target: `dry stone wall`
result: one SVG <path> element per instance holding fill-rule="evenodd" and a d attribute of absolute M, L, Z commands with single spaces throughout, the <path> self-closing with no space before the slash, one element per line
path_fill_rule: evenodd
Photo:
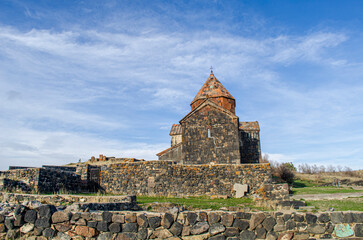
<path fill-rule="evenodd" d="M 291 212 L 287 213 L 277 212 L 236 212 L 214 211 L 189 211 L 181 212 L 173 211 L 165 213 L 139 212 L 111 212 L 107 211 L 97 212 L 73 212 L 66 210 L 61 211 L 52 205 L 43 205 L 33 209 L 18 204 L 12 211 L 0 214 L 0 239 L 77 239 L 81 240 L 90 239 L 115 239 L 119 240 L 128 239 L 181 239 L 185 240 L 190 239 L 231 240 L 241 239 L 245 240 L 264 239 L 274 240 L 283 239 L 363 239 L 363 212 L 331 212 L 313 213 Z"/>
<path fill-rule="evenodd" d="M 128 163 L 122 163 L 102 167 L 100 175 L 100 187 L 107 192 L 111 193 L 127 195 L 133 194 L 138 195 L 185 196 L 216 195 L 223 195 L 234 196 L 233 187 L 234 183 L 244 184 L 248 184 L 250 194 L 258 193 L 261 188 L 266 184 L 271 183 L 270 164 L 227 164 L 205 165 L 181 165 L 171 161 L 144 161 L 146 162 Z"/>

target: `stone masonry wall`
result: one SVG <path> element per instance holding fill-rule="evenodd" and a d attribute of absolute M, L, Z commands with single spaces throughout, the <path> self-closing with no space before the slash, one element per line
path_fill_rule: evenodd
<path fill-rule="evenodd" d="M 214 106 L 207 105 L 181 123 L 183 130 L 183 164 L 206 164 L 212 162 L 222 164 L 235 164 L 241 163 L 239 144 L 238 119 L 233 119 L 228 115 L 220 110 L 217 110 Z M 208 138 L 208 129 L 210 129 L 211 136 L 212 138 Z"/>
<path fill-rule="evenodd" d="M 87 186 L 81 178 L 81 176 L 71 172 L 53 169 L 35 168 L 28 168 L 26 169 L 19 169 L 4 171 L 0 171 L 0 190 L 4 191 L 15 192 L 36 192 L 43 193 L 70 192 L 85 192 L 88 190 L 83 186 Z"/>
<path fill-rule="evenodd" d="M 107 192 L 111 193 L 127 195 L 134 194 L 172 196 L 189 196 L 212 195 L 226 195 L 233 196 L 233 186 L 235 183 L 244 184 L 248 184 L 250 190 L 250 194 L 257 193 L 266 184 L 271 183 L 270 164 L 227 164 L 205 165 L 181 165 L 171 161 L 144 161 L 146 162 L 128 163 L 122 163 L 102 167 L 100 177 L 100 187 Z"/>
<path fill-rule="evenodd" d="M 261 155 L 259 131 L 249 131 L 239 130 L 240 135 L 240 139 L 242 143 L 240 147 L 241 155 L 241 162 L 244 163 L 256 163 L 260 162 Z"/>
<path fill-rule="evenodd" d="M 52 205 L 43 205 L 33 209 L 18 204 L 12 211 L 0 215 L 0 239 L 76 239 L 80 240 L 91 239 L 112 239 L 121 240 L 126 239 L 137 240 L 152 239 L 215 240 L 234 240 L 241 239 L 245 240 L 264 239 L 274 240 L 281 239 L 363 239 L 363 212 L 330 212 L 314 213 L 292 212 L 288 213 L 276 212 L 236 212 L 214 211 L 193 211 L 160 213 L 144 212 L 131 212 L 127 211 L 121 212 L 71 212 L 67 210 L 59 211 Z"/>
<path fill-rule="evenodd" d="M 17 169 L 5 171 L 0 171 L 0 180 L 1 178 L 0 186 L 0 190 L 5 191 L 10 191 L 14 192 L 18 191 L 27 192 L 36 192 L 38 191 L 38 187 L 39 173 L 40 169 L 38 168 L 25 168 L 23 169 Z"/>
<path fill-rule="evenodd" d="M 82 188 L 83 185 L 80 175 L 70 172 L 60 171 L 49 169 L 40 169 L 39 174 L 38 191 L 42 193 L 53 193 L 62 192 L 66 193 L 71 192 L 85 192 L 85 189 Z"/>
<path fill-rule="evenodd" d="M 183 144 L 182 143 L 178 143 L 180 144 L 175 145 L 167 151 L 163 154 L 159 156 L 159 160 L 173 160 L 179 162 L 183 161 L 182 160 L 182 153 L 183 147 L 182 149 Z"/>

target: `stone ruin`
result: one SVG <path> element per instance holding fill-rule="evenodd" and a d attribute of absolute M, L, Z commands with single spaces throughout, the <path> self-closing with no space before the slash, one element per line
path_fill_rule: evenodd
<path fill-rule="evenodd" d="M 171 147 L 157 154 L 159 160 L 151 161 L 146 161 L 133 158 L 124 158 L 108 157 L 102 154 L 97 158 L 92 156 L 89 161 L 75 165 L 59 166 L 44 166 L 40 168 L 20 167 L 10 167 L 8 171 L 0 171 L 0 186 L 2 190 L 12 191 L 46 193 L 58 193 L 99 192 L 128 195 L 189 196 L 214 196 L 241 197 L 247 195 L 253 195 L 261 199 L 288 199 L 288 187 L 277 187 L 273 184 L 269 163 L 261 163 L 260 130 L 258 122 L 240 122 L 235 113 L 236 101 L 211 71 L 210 75 L 191 103 L 191 111 L 177 124 L 173 124 L 170 132 L 171 140 Z"/>

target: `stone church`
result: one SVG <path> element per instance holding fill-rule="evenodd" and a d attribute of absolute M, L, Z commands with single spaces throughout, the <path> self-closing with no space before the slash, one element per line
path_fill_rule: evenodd
<path fill-rule="evenodd" d="M 159 160 L 171 160 L 176 161 L 181 164 L 232 164 L 259 163 L 261 159 L 260 140 L 259 134 L 260 130 L 258 122 L 240 122 L 239 117 L 235 115 L 235 99 L 214 75 L 212 70 L 210 75 L 191 103 L 191 111 L 183 118 L 179 122 L 179 124 L 173 124 L 170 132 L 171 140 L 171 147 L 157 154 Z"/>

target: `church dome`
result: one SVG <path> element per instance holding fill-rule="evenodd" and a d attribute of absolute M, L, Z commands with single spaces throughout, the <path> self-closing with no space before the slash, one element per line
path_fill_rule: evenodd
<path fill-rule="evenodd" d="M 192 111 L 200 105 L 205 99 L 209 99 L 214 102 L 228 110 L 234 113 L 235 113 L 235 100 L 233 97 L 221 83 L 214 75 L 212 70 L 210 74 L 210 75 L 191 103 Z"/>

